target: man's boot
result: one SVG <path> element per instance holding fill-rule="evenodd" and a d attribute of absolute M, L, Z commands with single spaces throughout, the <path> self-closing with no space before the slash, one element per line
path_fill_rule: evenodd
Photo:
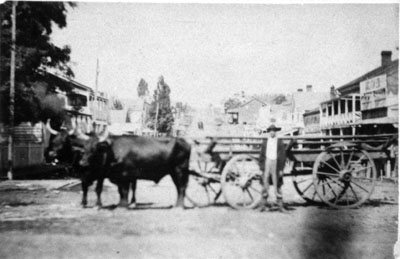
<path fill-rule="evenodd" d="M 287 211 L 284 205 L 283 200 L 282 198 L 278 198 L 277 200 L 278 210 L 281 212 L 287 212 Z"/>
<path fill-rule="evenodd" d="M 259 207 L 258 207 L 260 212 L 264 212 L 266 209 L 270 207 L 268 201 L 268 196 L 265 196 L 265 198 L 264 196 L 260 202 Z"/>

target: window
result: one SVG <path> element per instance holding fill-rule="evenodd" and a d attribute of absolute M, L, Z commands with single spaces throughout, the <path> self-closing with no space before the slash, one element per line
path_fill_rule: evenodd
<path fill-rule="evenodd" d="M 351 112 L 353 111 L 353 105 L 352 101 L 349 101 L 348 104 L 348 111 Z"/>
<path fill-rule="evenodd" d="M 71 94 L 69 95 L 68 96 L 68 105 L 72 106 L 73 107 L 83 107 L 87 106 L 87 100 L 86 96 L 81 95 L 77 94 Z"/>
<path fill-rule="evenodd" d="M 360 100 L 356 100 L 355 104 L 356 103 L 355 111 L 360 111 Z"/>
<path fill-rule="evenodd" d="M 325 117 L 326 115 L 326 107 L 322 108 L 322 116 Z"/>
<path fill-rule="evenodd" d="M 338 113 L 338 109 L 339 105 L 338 101 L 334 101 L 333 104 L 334 114 L 332 115 L 337 115 Z"/>
<path fill-rule="evenodd" d="M 346 100 L 340 100 L 340 108 L 341 114 L 344 114 L 346 111 Z"/>

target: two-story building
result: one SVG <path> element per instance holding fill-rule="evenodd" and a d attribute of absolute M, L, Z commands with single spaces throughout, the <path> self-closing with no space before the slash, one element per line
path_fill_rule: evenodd
<path fill-rule="evenodd" d="M 69 116 L 84 133 L 88 133 L 93 130 L 93 126 L 101 131 L 108 122 L 108 99 L 104 93 L 99 93 L 96 95 L 94 91 L 89 87 L 70 79 L 68 79 L 51 72 L 42 70 L 37 75 L 37 84 L 45 86 L 47 90 L 53 88 L 63 108 Z M 22 123 L 14 127 L 13 132 L 13 164 L 14 168 L 20 168 L 44 163 L 44 150 L 48 145 L 50 133 L 46 128 L 42 122 L 33 125 L 26 123 Z M 6 136 L 8 131 L 4 126 L 0 125 L 0 172 L 4 173 L 4 169 L 8 167 L 7 162 L 8 149 Z M 95 102 L 95 96 L 98 98 Z"/>
<path fill-rule="evenodd" d="M 363 75 L 336 89 L 331 89 L 332 95 L 331 99 L 320 104 L 320 122 L 321 130 L 327 135 L 373 134 L 397 132 L 398 122 L 398 60 L 391 61 L 391 51 L 382 51 L 381 56 L 381 66 Z"/>
<path fill-rule="evenodd" d="M 108 99 L 105 93 L 99 92 L 95 93 L 93 89 L 71 79 L 65 78 L 50 72 L 45 72 L 47 79 L 51 80 L 51 84 L 55 87 L 57 95 L 60 99 L 64 100 L 64 109 L 67 113 L 75 122 L 78 128 L 80 128 L 82 132 L 87 133 L 93 130 L 100 131 L 108 124 L 109 118 L 109 112 Z M 69 86 L 67 91 L 65 85 Z"/>

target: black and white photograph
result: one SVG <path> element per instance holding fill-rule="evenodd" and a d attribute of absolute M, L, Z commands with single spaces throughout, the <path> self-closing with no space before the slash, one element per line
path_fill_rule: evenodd
<path fill-rule="evenodd" d="M 376 2 L 224 1 L 62 1 L 3 1 L 0 7 L 0 258 L 68 259 L 72 258 L 229 259 L 243 258 L 300 259 L 324 258 L 329 259 L 400 259 L 398 149 L 399 95 L 399 5 L 397 1 Z"/>

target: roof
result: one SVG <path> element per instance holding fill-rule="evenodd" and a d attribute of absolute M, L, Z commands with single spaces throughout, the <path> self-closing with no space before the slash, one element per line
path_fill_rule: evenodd
<path fill-rule="evenodd" d="M 379 75 L 392 68 L 398 68 L 398 60 L 393 60 L 390 64 L 383 66 L 381 66 L 361 76 L 338 88 L 337 89 L 341 94 L 345 94 L 353 92 L 359 92 L 359 83 L 368 79 Z"/>
<path fill-rule="evenodd" d="M 251 99 L 240 106 L 241 107 L 245 106 L 250 103 L 254 101 L 260 102 L 261 104 L 266 105 L 268 105 L 266 103 L 262 101 L 257 98 L 253 98 Z"/>
<path fill-rule="evenodd" d="M 321 111 L 320 110 L 319 108 L 315 108 L 315 109 L 305 111 L 303 115 L 304 116 L 315 114 L 317 114 Z"/>
<path fill-rule="evenodd" d="M 77 88 L 91 93 L 93 95 L 94 95 L 94 91 L 92 88 L 82 84 L 69 78 L 66 78 L 62 76 L 46 70 L 41 70 L 43 76 L 47 77 L 48 80 L 54 80 L 56 85 L 62 89 L 60 90 L 67 91 L 71 90 L 71 85 L 73 85 L 73 88 Z M 100 98 L 106 100 L 108 99 L 105 97 L 103 92 L 98 92 L 98 94 L 97 98 Z"/>

